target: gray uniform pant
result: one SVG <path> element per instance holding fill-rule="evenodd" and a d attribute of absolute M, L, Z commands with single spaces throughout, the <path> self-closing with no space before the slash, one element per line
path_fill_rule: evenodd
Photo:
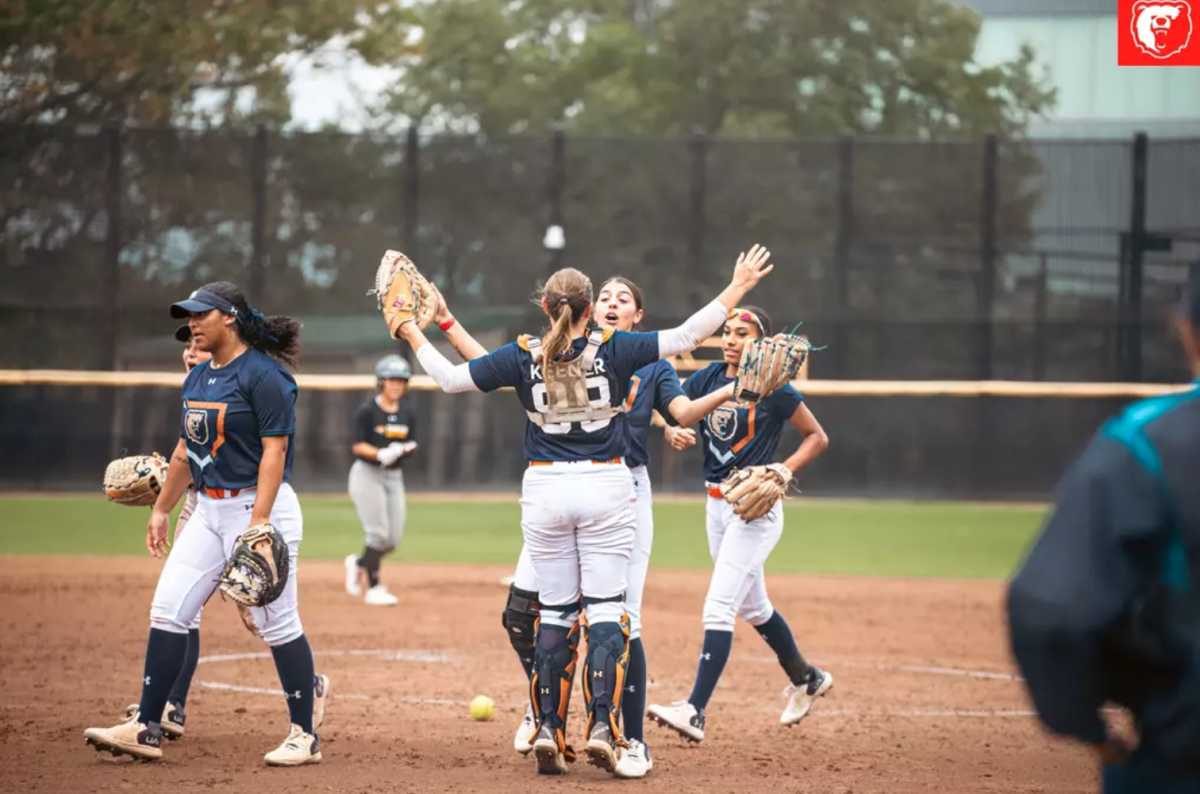
<path fill-rule="evenodd" d="M 402 469 L 398 467 L 387 469 L 360 460 L 353 462 L 349 475 L 348 489 L 366 533 L 366 545 L 370 548 L 385 553 L 393 551 L 403 537 L 406 515 L 406 496 Z"/>

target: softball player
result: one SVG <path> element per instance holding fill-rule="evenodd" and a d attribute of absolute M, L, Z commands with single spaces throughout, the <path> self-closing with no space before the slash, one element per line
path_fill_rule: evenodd
<path fill-rule="evenodd" d="M 172 740 L 182 738 L 185 732 L 186 715 L 185 711 L 187 695 L 199 660 L 201 610 L 189 626 L 187 650 L 183 665 L 171 688 L 161 722 L 163 736 Z M 185 344 L 182 356 L 185 372 L 190 373 L 194 367 L 211 359 L 211 353 L 199 349 L 193 339 L 189 326 L 185 324 L 176 328 L 175 339 Z M 316 674 L 314 681 L 314 728 L 319 727 L 323 720 L 326 699 L 329 689 L 329 678 L 322 674 Z M 176 542 L 196 508 L 198 502 L 194 485 L 188 481 L 184 505 L 176 521 L 175 532 Z M 248 608 L 235 604 L 245 628 L 256 636 L 260 636 L 259 631 Z M 133 703 L 126 707 L 125 717 L 127 721 L 137 717 L 140 703 Z"/>
<path fill-rule="evenodd" d="M 784 517 L 781 503 L 760 518 L 747 522 L 738 517 L 717 488 L 733 469 L 772 463 L 784 424 L 790 423 L 805 437 L 798 450 L 783 462 L 794 472 L 809 464 L 829 446 L 827 436 L 798 393 L 791 385 L 777 390 L 749 409 L 731 402 L 714 411 L 700 427 L 704 448 L 704 468 L 709 496 L 706 509 L 708 542 L 714 569 L 703 611 L 704 641 L 694 686 L 688 699 L 669 705 L 651 705 L 648 710 L 650 718 L 698 743 L 704 738 L 706 708 L 730 654 L 736 617 L 740 616 L 753 626 L 774 651 L 791 684 L 783 691 L 789 699 L 780 719 L 783 725 L 795 725 L 805 717 L 815 700 L 832 688 L 833 676 L 808 663 L 798 649 L 785 619 L 772 605 L 766 591 L 763 565 L 782 534 Z M 729 313 L 722 336 L 724 360 L 692 374 L 683 385 L 685 393 L 694 398 L 732 384 L 745 345 L 750 339 L 771 335 L 770 320 L 757 308 L 738 308 Z"/>
<path fill-rule="evenodd" d="M 644 741 L 643 718 L 645 709 L 646 661 L 641 635 L 641 605 L 653 539 L 652 496 L 647 467 L 649 460 L 646 438 L 654 410 L 687 427 L 721 405 L 732 392 L 732 386 L 693 401 L 684 394 L 674 367 L 661 359 L 637 371 L 631 379 L 626 409 L 628 439 L 626 461 L 634 481 L 637 523 L 634 546 L 628 569 L 626 605 L 630 626 L 629 658 L 621 707 L 621 729 L 629 745 L 618 761 L 613 775 L 623 778 L 642 778 L 652 769 L 652 760 Z M 534 629 L 539 604 L 538 582 L 527 547 L 522 549 L 501 621 L 528 678 L 533 675 Z M 644 314 L 642 292 L 632 281 L 619 276 L 604 282 L 597 296 L 592 318 L 599 327 L 628 333 L 640 325 Z M 443 302 L 435 319 L 462 357 L 471 360 L 487 353 L 454 319 Z M 514 749 L 523 754 L 531 752 L 537 724 L 530 707 L 514 737 Z"/>
<path fill-rule="evenodd" d="M 198 494 L 196 509 L 162 569 L 153 602 L 138 715 L 113 728 L 88 728 L 84 738 L 98 749 L 146 760 L 161 759 L 162 729 L 159 721 L 172 685 L 185 661 L 189 626 L 213 592 L 238 537 L 250 526 L 270 522 L 290 546 L 291 570 L 283 594 L 268 607 L 252 609 L 255 622 L 272 652 L 289 708 L 291 727 L 285 742 L 264 757 L 269 766 L 297 766 L 321 761 L 319 742 L 313 727 L 314 670 L 312 653 L 297 613 L 297 556 L 303 533 L 303 519 L 297 496 L 288 482 L 294 455 L 296 383 L 279 362 L 293 367 L 298 350 L 299 323 L 288 317 L 265 318 L 249 306 L 240 290 L 225 281 L 204 286 L 170 308 L 173 317 L 186 317 L 196 346 L 213 357 L 190 371 L 183 386 L 180 441 L 172 455 L 167 479 L 147 525 L 147 549 L 158 558 L 166 551 L 170 512 L 192 479 Z"/>
<path fill-rule="evenodd" d="M 345 560 L 347 594 L 356 597 L 362 596 L 361 580 L 365 577 L 368 583 L 364 603 L 373 606 L 393 606 L 399 601 L 380 581 L 380 565 L 383 557 L 395 549 L 403 536 L 406 512 L 406 498 L 402 468 L 403 460 L 417 449 L 414 415 L 409 407 L 401 404 L 411 373 L 410 364 L 398 354 L 383 357 L 376 365 L 377 395 L 361 406 L 355 416 L 352 452 L 356 458 L 350 469 L 348 489 L 367 537 L 362 555 L 348 555 Z"/>
<path fill-rule="evenodd" d="M 719 298 L 674 330 L 651 333 L 627 333 L 602 329 L 587 330 L 593 309 L 593 290 L 586 276 L 573 268 L 557 271 L 543 287 L 541 303 L 552 324 L 544 338 L 524 337 L 485 356 L 455 367 L 430 345 L 414 323 L 403 323 L 398 332 L 413 346 L 423 367 L 445 392 L 490 391 L 506 386 L 514 387 L 530 421 L 526 426 L 525 455 L 530 462 L 522 486 L 522 527 L 541 596 L 530 701 L 539 727 L 532 747 L 540 773 L 565 773 L 574 755 L 564 738 L 582 607 L 588 639 L 583 685 L 587 714 L 587 752 L 592 763 L 614 772 L 624 745 L 617 725 L 628 650 L 628 620 L 623 603 L 637 522 L 633 478 L 623 460 L 627 444 L 625 406 L 631 375 L 660 358 L 690 350 L 719 327 L 729 309 L 770 270 L 767 250 L 756 247 L 739 259 L 732 282 Z"/>

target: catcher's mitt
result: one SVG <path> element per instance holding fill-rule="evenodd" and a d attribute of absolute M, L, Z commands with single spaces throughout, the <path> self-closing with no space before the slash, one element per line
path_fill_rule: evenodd
<path fill-rule="evenodd" d="M 165 482 L 169 465 L 168 461 L 156 452 L 149 455 L 139 455 L 122 457 L 113 461 L 107 466 L 104 477 L 104 488 L 108 500 L 119 504 L 131 506 L 153 506 Z"/>
<path fill-rule="evenodd" d="M 237 539 L 229 561 L 219 580 L 219 588 L 223 596 L 242 606 L 251 607 L 263 607 L 273 602 L 282 594 L 288 578 L 290 565 L 289 550 L 279 531 L 272 524 L 259 524 L 249 529 Z"/>
<path fill-rule="evenodd" d="M 740 404 L 746 406 L 755 404 L 778 388 L 790 382 L 796 378 L 812 347 L 807 338 L 791 334 L 780 333 L 772 337 L 754 339 L 745 344 L 735 380 L 733 398 Z"/>
<path fill-rule="evenodd" d="M 734 506 L 734 513 L 746 521 L 752 521 L 766 514 L 785 495 L 793 475 L 788 467 L 780 463 L 752 466 L 745 469 L 734 469 L 728 477 L 720 484 L 719 488 L 726 501 Z"/>
<path fill-rule="evenodd" d="M 384 255 L 377 270 L 375 288 L 367 294 L 374 294 L 393 338 L 400 338 L 398 334 L 400 327 L 407 322 L 415 322 L 419 329 L 424 330 L 436 315 L 438 304 L 437 292 L 409 258 L 399 251 L 388 250 Z"/>

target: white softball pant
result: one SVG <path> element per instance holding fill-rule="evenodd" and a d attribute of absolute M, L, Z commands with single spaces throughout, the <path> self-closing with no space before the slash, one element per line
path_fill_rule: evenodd
<path fill-rule="evenodd" d="M 185 528 L 196 508 L 198 498 L 194 487 L 189 486 L 184 505 L 177 519 L 175 530 L 175 542 L 177 542 L 180 534 Z M 198 612 L 190 625 L 190 630 L 199 630 L 201 621 L 202 610 Z"/>
<path fill-rule="evenodd" d="M 636 527 L 633 548 L 627 572 L 626 607 L 629 616 L 631 640 L 639 638 L 641 630 L 641 610 L 652 547 L 654 530 L 652 492 L 649 476 L 645 465 L 630 469 L 634 484 Z M 539 592 L 538 579 L 527 545 L 521 550 L 514 576 L 513 584 L 516 588 L 532 592 Z"/>
<path fill-rule="evenodd" d="M 177 540 L 161 572 L 151 608 L 151 627 L 184 635 L 215 588 L 237 539 L 248 527 L 256 492 L 251 490 L 230 498 L 214 499 L 202 494 L 183 534 Z M 279 531 L 288 545 L 290 554 L 290 572 L 284 591 L 276 601 L 263 608 L 252 608 L 251 612 L 264 640 L 271 646 L 283 645 L 300 637 L 304 633 L 298 613 L 298 554 L 303 535 L 303 516 L 295 492 L 287 482 L 280 486 L 269 520 Z"/>
<path fill-rule="evenodd" d="M 348 490 L 366 534 L 366 544 L 369 548 L 386 553 L 395 550 L 403 536 L 406 518 L 406 495 L 402 469 L 398 467 L 387 469 L 358 460 L 352 464 L 349 475 Z"/>
<path fill-rule="evenodd" d="M 750 522 L 744 521 L 733 512 L 733 506 L 723 499 L 709 496 L 706 507 L 707 537 L 714 568 L 703 610 L 703 624 L 706 630 L 733 631 L 737 617 L 741 617 L 753 626 L 761 625 L 769 620 L 774 611 L 766 590 L 763 565 L 780 539 L 783 529 L 783 511 L 779 505 L 760 518 Z"/>
<path fill-rule="evenodd" d="M 653 542 L 654 528 L 652 488 L 646 466 L 640 466 L 631 469 L 635 491 L 636 533 L 627 576 L 626 605 L 630 620 L 630 639 L 639 639 L 641 631 L 641 616 L 643 597 Z"/>
<path fill-rule="evenodd" d="M 596 463 L 584 461 L 530 466 L 524 474 L 521 499 L 522 525 L 526 549 L 534 568 L 542 611 L 541 620 L 549 624 L 570 627 L 576 622 L 574 612 L 565 615 L 545 608 L 576 603 L 583 597 L 594 599 L 617 598 L 625 593 L 637 524 L 633 478 L 624 463 Z M 618 600 L 586 605 L 585 612 L 589 623 L 621 621 L 626 605 Z"/>

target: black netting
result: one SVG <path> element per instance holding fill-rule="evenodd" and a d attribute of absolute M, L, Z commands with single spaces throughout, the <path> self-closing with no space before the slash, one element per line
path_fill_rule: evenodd
<path fill-rule="evenodd" d="M 777 270 L 749 300 L 764 307 L 781 329 L 803 320 L 803 330 L 827 349 L 813 355 L 811 376 L 874 379 L 1182 380 L 1187 374 L 1167 323 L 1188 263 L 1200 259 L 1200 140 L 1151 140 L 1145 150 L 1145 236 L 1134 240 L 1136 147 L 1133 141 L 1000 141 L 990 159 L 985 141 L 924 142 L 850 138 L 820 141 L 439 136 L 425 138 L 254 130 L 96 129 L 0 126 L 0 368 L 177 369 L 179 351 L 165 307 L 208 280 L 233 279 L 262 310 L 302 319 L 305 372 L 366 373 L 381 354 L 394 350 L 367 292 L 384 249 L 403 249 L 440 285 L 460 318 L 490 348 L 544 325 L 531 297 L 538 283 L 559 266 L 576 266 L 598 282 L 618 272 L 641 284 L 647 296 L 647 328 L 675 325 L 726 284 L 736 255 L 757 241 L 771 247 Z M 519 470 L 520 425 L 496 401 L 461 415 L 422 394 L 444 440 L 476 451 L 467 464 L 481 483 L 507 481 Z M 314 438 L 333 438 L 347 422 L 339 393 L 311 393 L 306 404 Z M 116 415 L 116 390 L 80 391 L 90 411 Z M 303 455 L 338 460 L 343 444 L 306 446 Z M 110 421 L 97 436 L 110 454 L 123 431 Z M 451 452 L 438 452 L 429 474 L 452 471 Z M 544 245 L 551 223 L 566 232 L 562 249 Z M 1141 250 L 1140 313 L 1132 280 L 1136 250 Z M 853 481 L 850 462 L 839 464 L 838 487 Z"/>
<path fill-rule="evenodd" d="M 926 397 L 817 397 L 807 402 L 832 438 L 830 450 L 802 476 L 802 488 L 810 495 L 1024 498 L 1044 496 L 1100 423 L 1130 401 L 1119 399 L 1065 399 Z M 97 490 L 106 464 L 124 449 L 169 451 L 178 433 L 178 392 L 172 389 L 46 386 L 0 387 L 0 445 L 25 452 L 0 458 L 0 488 Z M 445 395 L 424 391 L 410 395 L 423 442 L 419 456 L 406 471 L 406 485 L 415 490 L 478 489 L 517 489 L 526 464 L 522 455 L 523 424 L 512 394 Z M 370 393 L 307 390 L 302 391 L 297 413 L 297 449 L 293 481 L 302 490 L 343 491 L 350 462 L 350 417 Z M 660 432 L 650 433 L 651 475 L 658 490 L 698 493 L 702 486 L 701 457 L 697 448 L 681 453 L 665 450 Z M 789 427 L 780 443 L 781 454 L 795 448 L 801 439 Z"/>

